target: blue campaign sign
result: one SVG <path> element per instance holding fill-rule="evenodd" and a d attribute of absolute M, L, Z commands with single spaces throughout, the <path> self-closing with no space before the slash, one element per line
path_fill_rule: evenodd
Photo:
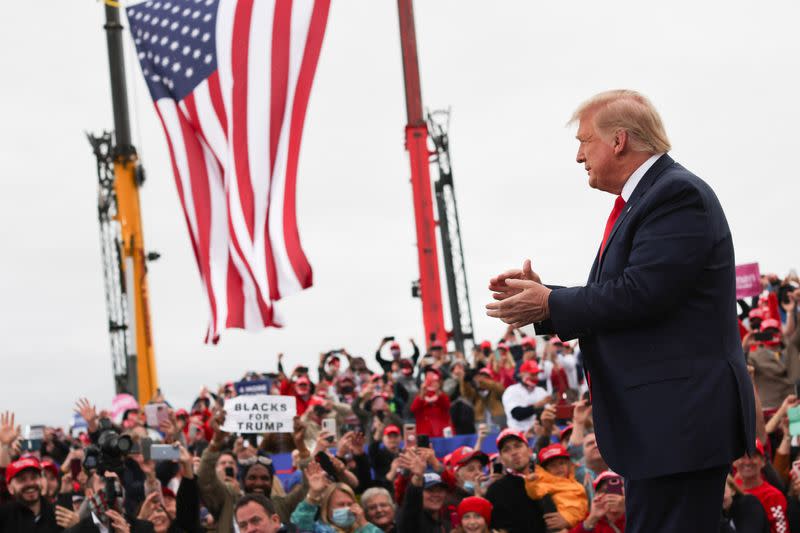
<path fill-rule="evenodd" d="M 234 384 L 236 392 L 239 395 L 266 394 L 267 396 L 270 392 L 271 384 L 271 380 L 256 380 L 252 381 L 241 381 Z"/>

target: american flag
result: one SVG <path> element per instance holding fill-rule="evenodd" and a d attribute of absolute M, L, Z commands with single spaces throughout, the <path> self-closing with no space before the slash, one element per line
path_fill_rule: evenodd
<path fill-rule="evenodd" d="M 274 305 L 278 299 L 312 285 L 312 270 L 301 247 L 296 219 L 295 187 L 300 143 L 307 104 L 326 25 L 330 0 L 152 0 L 128 6 L 126 13 L 142 71 L 167 137 L 175 180 L 210 309 L 210 321 L 205 342 L 216 343 L 223 328 L 257 329 L 282 325 Z"/>

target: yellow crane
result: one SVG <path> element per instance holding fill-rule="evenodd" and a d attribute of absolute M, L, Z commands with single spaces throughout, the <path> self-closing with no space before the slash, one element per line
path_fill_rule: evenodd
<path fill-rule="evenodd" d="M 147 288 L 147 261 L 157 259 L 159 254 L 145 252 L 140 205 L 139 190 L 144 181 L 144 171 L 131 140 L 120 13 L 117 2 L 105 0 L 107 46 L 108 50 L 114 121 L 114 133 L 105 132 L 100 136 L 88 135 L 97 161 L 98 179 L 98 214 L 100 226 L 101 244 L 113 373 L 117 393 L 127 392 L 135 396 L 140 404 L 149 402 L 157 392 L 158 388 Z"/>

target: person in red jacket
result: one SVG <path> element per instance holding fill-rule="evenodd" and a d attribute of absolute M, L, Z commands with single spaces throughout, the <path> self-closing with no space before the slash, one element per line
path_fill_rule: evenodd
<path fill-rule="evenodd" d="M 282 380 L 280 383 L 280 394 L 283 395 L 295 396 L 296 400 L 297 416 L 302 416 L 308 408 L 308 404 L 312 395 L 312 386 L 307 374 L 293 375 L 292 380 Z"/>
<path fill-rule="evenodd" d="M 625 533 L 625 508 L 624 485 L 623 479 L 617 474 L 608 470 L 599 475 L 593 484 L 595 494 L 589 515 L 581 522 L 571 529 L 569 533 Z"/>
<path fill-rule="evenodd" d="M 410 409 L 415 417 L 417 435 L 427 435 L 431 437 L 443 437 L 444 428 L 451 426 L 450 413 L 450 402 L 448 396 L 441 391 L 441 375 L 437 369 L 429 368 L 425 374 L 425 379 L 420 389 L 419 395 L 413 401 Z"/>
<path fill-rule="evenodd" d="M 766 461 L 762 443 L 757 438 L 756 443 L 756 454 L 751 457 L 746 455 L 736 460 L 733 464 L 737 472 L 735 480 L 745 493 L 753 495 L 757 497 L 766 511 L 772 533 L 783 533 L 789 531 L 787 516 L 787 500 L 782 492 L 765 481 L 761 475 Z"/>

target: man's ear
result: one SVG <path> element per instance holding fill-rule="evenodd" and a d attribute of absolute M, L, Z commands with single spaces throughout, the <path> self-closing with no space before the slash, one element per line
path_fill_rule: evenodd
<path fill-rule="evenodd" d="M 625 129 L 620 129 L 615 132 L 612 145 L 615 155 L 621 155 L 625 150 L 627 146 L 628 138 L 628 133 Z"/>

